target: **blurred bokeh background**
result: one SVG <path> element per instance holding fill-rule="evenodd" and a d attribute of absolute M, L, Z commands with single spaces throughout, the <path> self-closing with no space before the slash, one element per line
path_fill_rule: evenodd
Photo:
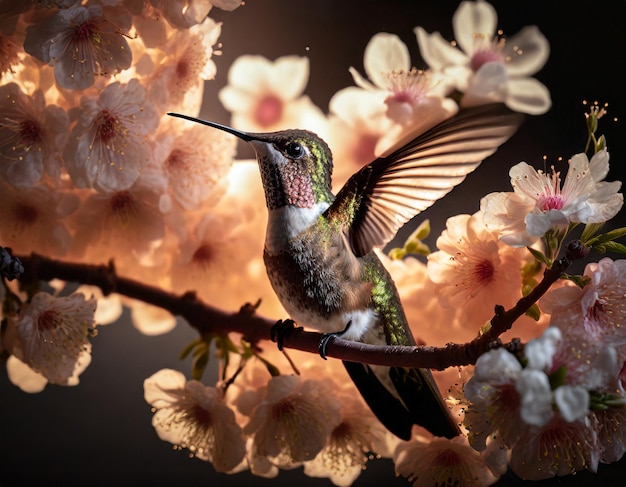
<path fill-rule="evenodd" d="M 93 360 L 77 387 L 48 386 L 41 394 L 26 395 L 8 381 L 4 367 L 0 372 L 0 487 L 43 485 L 85 486 L 145 486 L 262 485 L 331 485 L 330 480 L 306 478 L 299 470 L 281 473 L 277 479 L 267 480 L 244 473 L 231 476 L 215 473 L 210 464 L 189 457 L 185 451 L 173 451 L 171 445 L 159 440 L 151 424 L 150 406 L 143 400 L 143 380 L 161 368 L 169 367 L 189 373 L 189 363 L 178 360 L 179 351 L 196 335 L 183 321 L 170 333 L 156 337 L 144 336 L 133 328 L 126 314 L 120 323 L 103 328 L 93 343 Z M 583 150 L 586 137 L 583 100 L 608 103 L 609 113 L 599 130 L 606 135 L 611 156 L 611 171 L 606 180 L 623 180 L 626 174 L 624 92 L 626 85 L 626 3 L 622 0 L 572 0 L 564 3 L 550 0 L 491 0 L 498 13 L 498 26 L 511 36 L 527 25 L 537 25 L 551 44 L 550 60 L 536 76 L 551 92 L 554 107 L 543 116 L 529 117 L 519 132 L 450 194 L 416 219 L 430 218 L 433 229 L 431 247 L 449 215 L 476 212 L 480 197 L 490 191 L 509 191 L 508 167 L 523 160 L 540 168 L 545 155 L 548 165 Z M 217 92 L 225 85 L 229 66 L 241 54 L 258 54 L 272 59 L 291 54 L 310 58 L 310 78 L 306 93 L 325 112 L 330 98 L 337 90 L 354 84 L 347 67 L 351 65 L 362 72 L 363 51 L 370 37 L 380 31 L 395 33 L 409 46 L 414 66 L 423 68 L 413 30 L 417 24 L 432 32 L 438 29 L 446 39 L 453 39 L 451 20 L 458 1 L 378 0 L 249 0 L 232 13 L 213 9 L 210 16 L 223 23 L 216 79 L 207 83 L 201 117 L 228 124 L 231 119 L 218 100 Z M 579 474 L 574 477 L 522 484 L 512 477 L 503 478 L 499 485 L 581 485 L 626 486 L 626 462 L 604 467 L 597 476 Z M 392 463 L 373 460 L 354 486 L 409 485 L 405 479 L 394 477 Z M 611 225 L 625 225 L 624 211 Z M 410 225 L 399 233 L 400 240 L 414 228 Z M 241 145 L 240 157 L 253 156 Z"/>

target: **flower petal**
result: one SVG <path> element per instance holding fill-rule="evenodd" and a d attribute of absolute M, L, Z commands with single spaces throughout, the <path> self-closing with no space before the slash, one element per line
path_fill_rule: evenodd
<path fill-rule="evenodd" d="M 507 70 L 511 76 L 529 76 L 534 74 L 540 70 L 545 64 L 549 56 L 550 48 L 548 41 L 536 26 L 526 26 L 520 32 L 508 39 L 504 47 L 503 54 L 510 60 L 507 64 Z"/>
<path fill-rule="evenodd" d="M 411 68 L 410 54 L 407 47 L 400 39 L 397 35 L 385 33 L 378 33 L 371 38 L 366 47 L 364 54 L 364 68 L 367 75 L 372 82 L 377 86 L 381 88 L 385 87 L 387 83 L 386 73 L 402 71 L 408 72 Z"/>
<path fill-rule="evenodd" d="M 474 52 L 476 37 L 480 37 L 484 39 L 490 39 L 495 35 L 497 24 L 497 14 L 495 9 L 492 5 L 485 1 L 469 2 L 471 1 L 463 1 L 454 14 L 452 21 L 455 37 L 458 44 L 464 52 L 471 55 Z"/>

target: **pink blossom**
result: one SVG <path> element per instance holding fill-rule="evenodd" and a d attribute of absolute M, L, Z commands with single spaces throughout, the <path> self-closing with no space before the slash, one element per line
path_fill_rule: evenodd
<path fill-rule="evenodd" d="M 482 456 L 468 445 L 465 437 L 458 436 L 451 440 L 443 438 L 433 438 L 430 442 L 418 439 L 401 443 L 396 450 L 394 457 L 396 474 L 407 477 L 414 487 L 436 487 L 446 485 L 455 485 L 471 487 L 481 487 L 493 484 L 497 479 Z"/>
<path fill-rule="evenodd" d="M 179 449 L 186 448 L 195 457 L 211 462 L 218 472 L 228 472 L 234 469 L 243 459 L 245 452 L 245 442 L 241 427 L 237 424 L 233 411 L 225 404 L 220 391 L 212 387 L 208 387 L 195 380 L 187 381 L 182 373 L 169 369 L 162 369 L 144 381 L 144 393 L 146 401 L 154 407 L 155 413 L 152 423 L 161 439 L 172 443 Z"/>
<path fill-rule="evenodd" d="M 42 91 L 37 91 L 28 97 L 15 82 L 0 87 L 0 111 L 3 115 L 0 121 L 0 172 L 8 182 L 15 186 L 21 187 L 32 186 L 41 180 L 45 173 L 55 178 L 59 176 L 62 164 L 60 154 L 67 140 L 68 124 L 68 116 L 62 108 L 54 105 L 46 105 Z"/>
<path fill-rule="evenodd" d="M 80 200 L 75 194 L 57 190 L 41 183 L 30 188 L 17 189 L 0 180 L 0 236 L 3 245 L 11 247 L 15 253 L 22 253 L 39 252 L 44 254 L 48 253 L 59 256 L 67 254 L 73 246 L 73 239 L 68 227 L 67 217 L 77 209 Z"/>
<path fill-rule="evenodd" d="M 80 114 L 64 152 L 66 167 L 75 185 L 80 188 L 93 187 L 101 191 L 118 191 L 128 189 L 137 179 L 142 168 L 152 159 L 152 144 L 150 138 L 158 123 L 158 118 L 155 108 L 147 98 L 145 89 L 133 78 L 128 84 L 116 82 L 107 86 L 98 98 L 87 96 L 81 99 Z"/>
<path fill-rule="evenodd" d="M 244 430 L 248 434 L 254 434 L 254 449 L 259 455 L 269 457 L 277 465 L 291 465 L 313 459 L 323 448 L 332 432 L 341 422 L 339 404 L 329 392 L 324 382 L 313 380 L 303 380 L 297 376 L 278 376 L 270 379 L 263 399 L 256 405 Z"/>
<path fill-rule="evenodd" d="M 130 67 L 132 58 L 131 51 L 124 35 L 130 26 L 130 16 L 121 9 L 105 14 L 102 7 L 95 5 L 83 6 L 76 4 L 68 8 L 55 11 L 27 28 L 25 50 L 38 59 L 53 66 L 57 82 L 62 88 L 82 90 L 92 85 L 96 76 L 108 76 Z"/>
<path fill-rule="evenodd" d="M 446 224 L 446 229 L 437 240 L 438 251 L 428 255 L 428 271 L 430 279 L 437 284 L 436 292 L 442 305 L 446 307 L 463 307 L 466 319 L 479 326 L 492 317 L 495 304 L 510 307 L 522 296 L 521 291 L 522 284 L 520 271 L 529 256 L 525 249 L 521 251 L 509 247 L 498 241 L 497 236 L 490 232 L 482 222 L 480 214 L 472 215 L 460 215 L 449 218 Z"/>
<path fill-rule="evenodd" d="M 14 355 L 31 368 L 45 377 L 49 382 L 64 385 L 74 385 L 78 383 L 78 376 L 90 362 L 91 345 L 88 338 L 94 334 L 95 327 L 94 318 L 96 303 L 95 299 L 85 299 L 84 295 L 79 293 L 66 297 L 54 297 L 47 293 L 40 292 L 35 295 L 29 303 L 25 305 L 16 323 L 17 340 L 13 350 Z"/>
<path fill-rule="evenodd" d="M 174 110 L 189 114 L 197 114 L 198 109 L 201 105 L 205 81 L 213 79 L 216 74 L 216 66 L 213 60 L 214 48 L 221 32 L 221 24 L 217 23 L 210 18 L 206 18 L 203 22 L 190 28 L 172 33 L 165 43 L 164 52 L 146 84 L 150 97 L 159 108 L 165 110 Z"/>

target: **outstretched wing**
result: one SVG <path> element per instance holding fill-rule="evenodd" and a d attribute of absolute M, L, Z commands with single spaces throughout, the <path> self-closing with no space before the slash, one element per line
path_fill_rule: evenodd
<path fill-rule="evenodd" d="M 354 174 L 341 189 L 332 205 L 326 211 L 326 215 L 340 222 L 348 234 L 348 239 L 355 254 L 360 257 L 371 251 L 374 247 L 383 246 L 391 240 L 405 223 L 449 192 L 457 185 L 486 158 L 495 152 L 497 148 L 512 136 L 523 120 L 523 115 L 513 112 L 500 103 L 461 109 L 457 114 L 418 136 L 389 155 L 377 159 Z"/>

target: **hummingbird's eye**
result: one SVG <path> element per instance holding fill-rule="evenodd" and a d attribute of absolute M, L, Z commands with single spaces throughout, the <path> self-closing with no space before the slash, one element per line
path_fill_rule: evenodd
<path fill-rule="evenodd" d="M 297 142 L 289 142 L 285 147 L 285 151 L 287 155 L 291 158 L 296 159 L 300 157 L 304 154 L 304 150 L 301 144 Z"/>

